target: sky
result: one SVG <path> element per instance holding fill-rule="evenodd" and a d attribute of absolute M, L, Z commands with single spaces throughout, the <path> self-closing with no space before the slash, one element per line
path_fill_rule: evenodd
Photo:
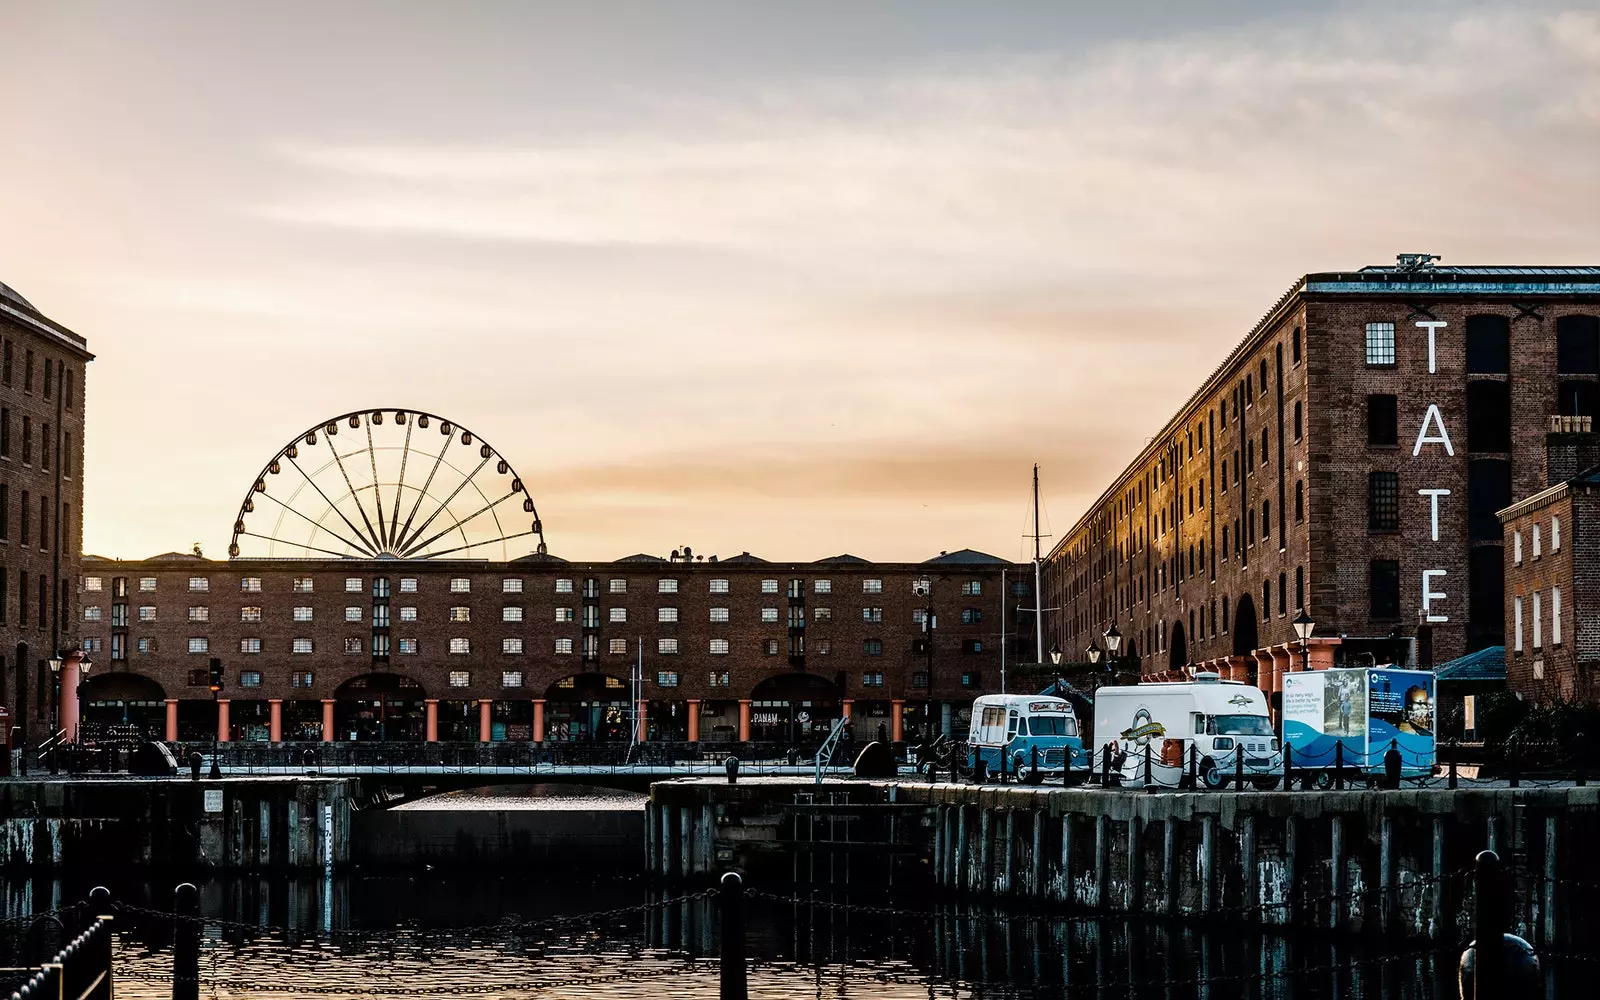
<path fill-rule="evenodd" d="M 1440 253 L 1444 263 L 1600 264 L 1600 1 L 1347 3 L 860 0 L 525 3 L 0 2 L 0 279 L 90 341 L 84 550 L 127 559 L 200 544 L 221 557 L 241 498 L 262 465 L 303 429 L 340 412 L 379 406 L 427 409 L 473 429 L 512 463 L 537 502 L 551 553 L 593 561 L 690 545 L 700 553 L 805 561 L 846 551 L 875 560 L 917 560 L 967 546 L 1014 559 L 1031 556 L 1031 464 L 1040 463 L 1045 532 L 1059 538 L 1299 274 L 1391 262 L 1398 251 Z"/>

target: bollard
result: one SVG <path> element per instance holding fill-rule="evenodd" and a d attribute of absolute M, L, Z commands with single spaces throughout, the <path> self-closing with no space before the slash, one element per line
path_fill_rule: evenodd
<path fill-rule="evenodd" d="M 725 768 L 729 785 L 737 783 L 740 764 L 738 758 L 730 755 L 725 762 Z"/>
<path fill-rule="evenodd" d="M 719 901 L 721 928 L 720 980 L 719 1000 L 749 1000 L 745 956 L 745 935 L 742 917 L 742 879 L 736 872 L 726 872 L 720 880 Z"/>
<path fill-rule="evenodd" d="M 979 754 L 974 754 L 974 783 L 980 785 L 985 784 L 987 780 L 987 761 Z"/>
<path fill-rule="evenodd" d="M 317 772 L 317 763 L 316 752 L 312 749 L 307 748 L 302 755 L 302 762 L 307 776 L 314 776 Z"/>
<path fill-rule="evenodd" d="M 1510 996 L 1531 996 L 1541 992 L 1542 977 L 1538 958 L 1529 944 L 1522 938 L 1505 932 L 1509 914 L 1508 886 L 1500 860 L 1494 851 L 1485 851 L 1477 855 L 1474 876 L 1474 939 L 1462 954 L 1458 968 L 1459 996 L 1464 1000 L 1498 1000 Z M 1479 947 L 1479 942 L 1498 942 L 1499 947 Z"/>
<path fill-rule="evenodd" d="M 174 899 L 174 931 L 172 1000 L 199 1000 L 199 960 L 201 929 L 199 918 L 199 891 L 192 883 L 183 883 L 176 887 Z"/>
<path fill-rule="evenodd" d="M 197 752 L 193 752 L 189 759 L 189 763 L 192 780 L 199 780 L 203 766 L 203 757 Z"/>
<path fill-rule="evenodd" d="M 1104 745 L 1102 755 L 1102 787 L 1110 787 L 1110 775 L 1112 759 L 1112 745 L 1108 743 Z"/>
<path fill-rule="evenodd" d="M 1198 789 L 1198 745 L 1191 742 L 1189 749 L 1189 756 L 1187 774 L 1187 788 L 1192 789 Z"/>
<path fill-rule="evenodd" d="M 1575 769 L 1574 779 L 1576 787 L 1586 787 L 1587 781 L 1586 766 L 1587 739 L 1583 731 L 1575 734 L 1573 742 Z"/>
<path fill-rule="evenodd" d="M 1245 785 L 1244 772 L 1244 748 L 1236 742 L 1235 755 L 1235 791 L 1242 791 Z"/>
<path fill-rule="evenodd" d="M 1514 788 L 1520 788 L 1520 755 L 1515 743 L 1507 745 L 1507 754 L 1509 758 L 1509 787 Z"/>
<path fill-rule="evenodd" d="M 1144 746 L 1143 763 L 1143 778 L 1146 792 L 1150 793 L 1155 791 L 1155 787 L 1152 781 L 1152 768 L 1151 749 L 1148 743 Z"/>
<path fill-rule="evenodd" d="M 1030 773 L 1029 777 L 1030 781 L 1036 783 L 1039 771 L 1038 748 L 1036 744 L 1030 748 Z"/>
<path fill-rule="evenodd" d="M 1457 755 L 1454 739 L 1450 744 L 1450 748 L 1448 764 L 1448 788 L 1455 790 L 1458 786 L 1457 761 Z"/>
<path fill-rule="evenodd" d="M 1344 749 L 1342 740 L 1335 743 L 1335 786 L 1337 790 L 1343 791 L 1345 787 L 1344 770 Z"/>
<path fill-rule="evenodd" d="M 1401 784 L 1402 758 L 1397 746 L 1397 740 L 1391 740 L 1390 748 L 1385 752 L 1384 758 L 1385 778 L 1386 787 L 1392 790 L 1400 789 Z"/>
<path fill-rule="evenodd" d="M 214 746 L 208 774 L 208 778 L 212 780 L 217 780 L 222 777 L 219 764 L 219 756 L 218 749 Z"/>
<path fill-rule="evenodd" d="M 1293 754 L 1292 747 L 1289 743 L 1283 742 L 1283 774 L 1284 790 L 1287 791 L 1291 790 L 1292 774 L 1292 758 Z"/>

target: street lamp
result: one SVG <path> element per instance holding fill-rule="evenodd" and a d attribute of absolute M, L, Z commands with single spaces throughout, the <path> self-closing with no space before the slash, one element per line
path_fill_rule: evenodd
<path fill-rule="evenodd" d="M 1122 639 L 1122 635 L 1113 622 L 1108 630 L 1104 633 L 1107 655 L 1108 671 L 1114 670 L 1113 664 L 1117 661 Z"/>
<path fill-rule="evenodd" d="M 1301 641 L 1302 649 L 1302 671 L 1309 670 L 1309 641 L 1315 629 L 1315 621 L 1302 609 L 1292 623 L 1296 633 Z"/>
<path fill-rule="evenodd" d="M 59 767 L 57 749 L 57 735 L 59 731 L 60 697 L 60 672 L 64 664 L 64 660 L 58 657 L 46 661 L 52 676 L 52 694 L 50 740 L 51 750 L 51 774 L 59 774 Z"/>
<path fill-rule="evenodd" d="M 1058 666 L 1062 663 L 1063 653 L 1058 644 L 1054 644 L 1050 650 L 1049 654 L 1052 664 Z"/>
<path fill-rule="evenodd" d="M 1101 660 L 1103 652 L 1099 645 L 1092 641 L 1090 645 L 1086 650 L 1086 654 L 1091 665 L 1098 665 Z"/>

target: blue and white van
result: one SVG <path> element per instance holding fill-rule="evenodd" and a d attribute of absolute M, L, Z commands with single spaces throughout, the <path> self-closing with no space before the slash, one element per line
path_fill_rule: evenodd
<path fill-rule="evenodd" d="M 991 774 L 1003 769 L 1023 782 L 1038 783 L 1048 774 L 1062 774 L 1068 767 L 1087 768 L 1088 763 L 1077 717 L 1070 702 L 1061 698 L 1037 695 L 985 695 L 976 699 L 973 706 L 968 741 L 968 767 L 975 770 L 980 760 Z"/>

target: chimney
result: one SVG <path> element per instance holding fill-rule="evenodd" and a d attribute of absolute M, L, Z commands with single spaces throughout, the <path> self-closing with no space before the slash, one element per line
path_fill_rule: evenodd
<path fill-rule="evenodd" d="M 1546 438 L 1546 486 L 1553 486 L 1571 479 L 1583 472 L 1600 465 L 1600 435 L 1595 434 L 1592 416 L 1555 416 L 1550 418 L 1549 429 Z"/>

